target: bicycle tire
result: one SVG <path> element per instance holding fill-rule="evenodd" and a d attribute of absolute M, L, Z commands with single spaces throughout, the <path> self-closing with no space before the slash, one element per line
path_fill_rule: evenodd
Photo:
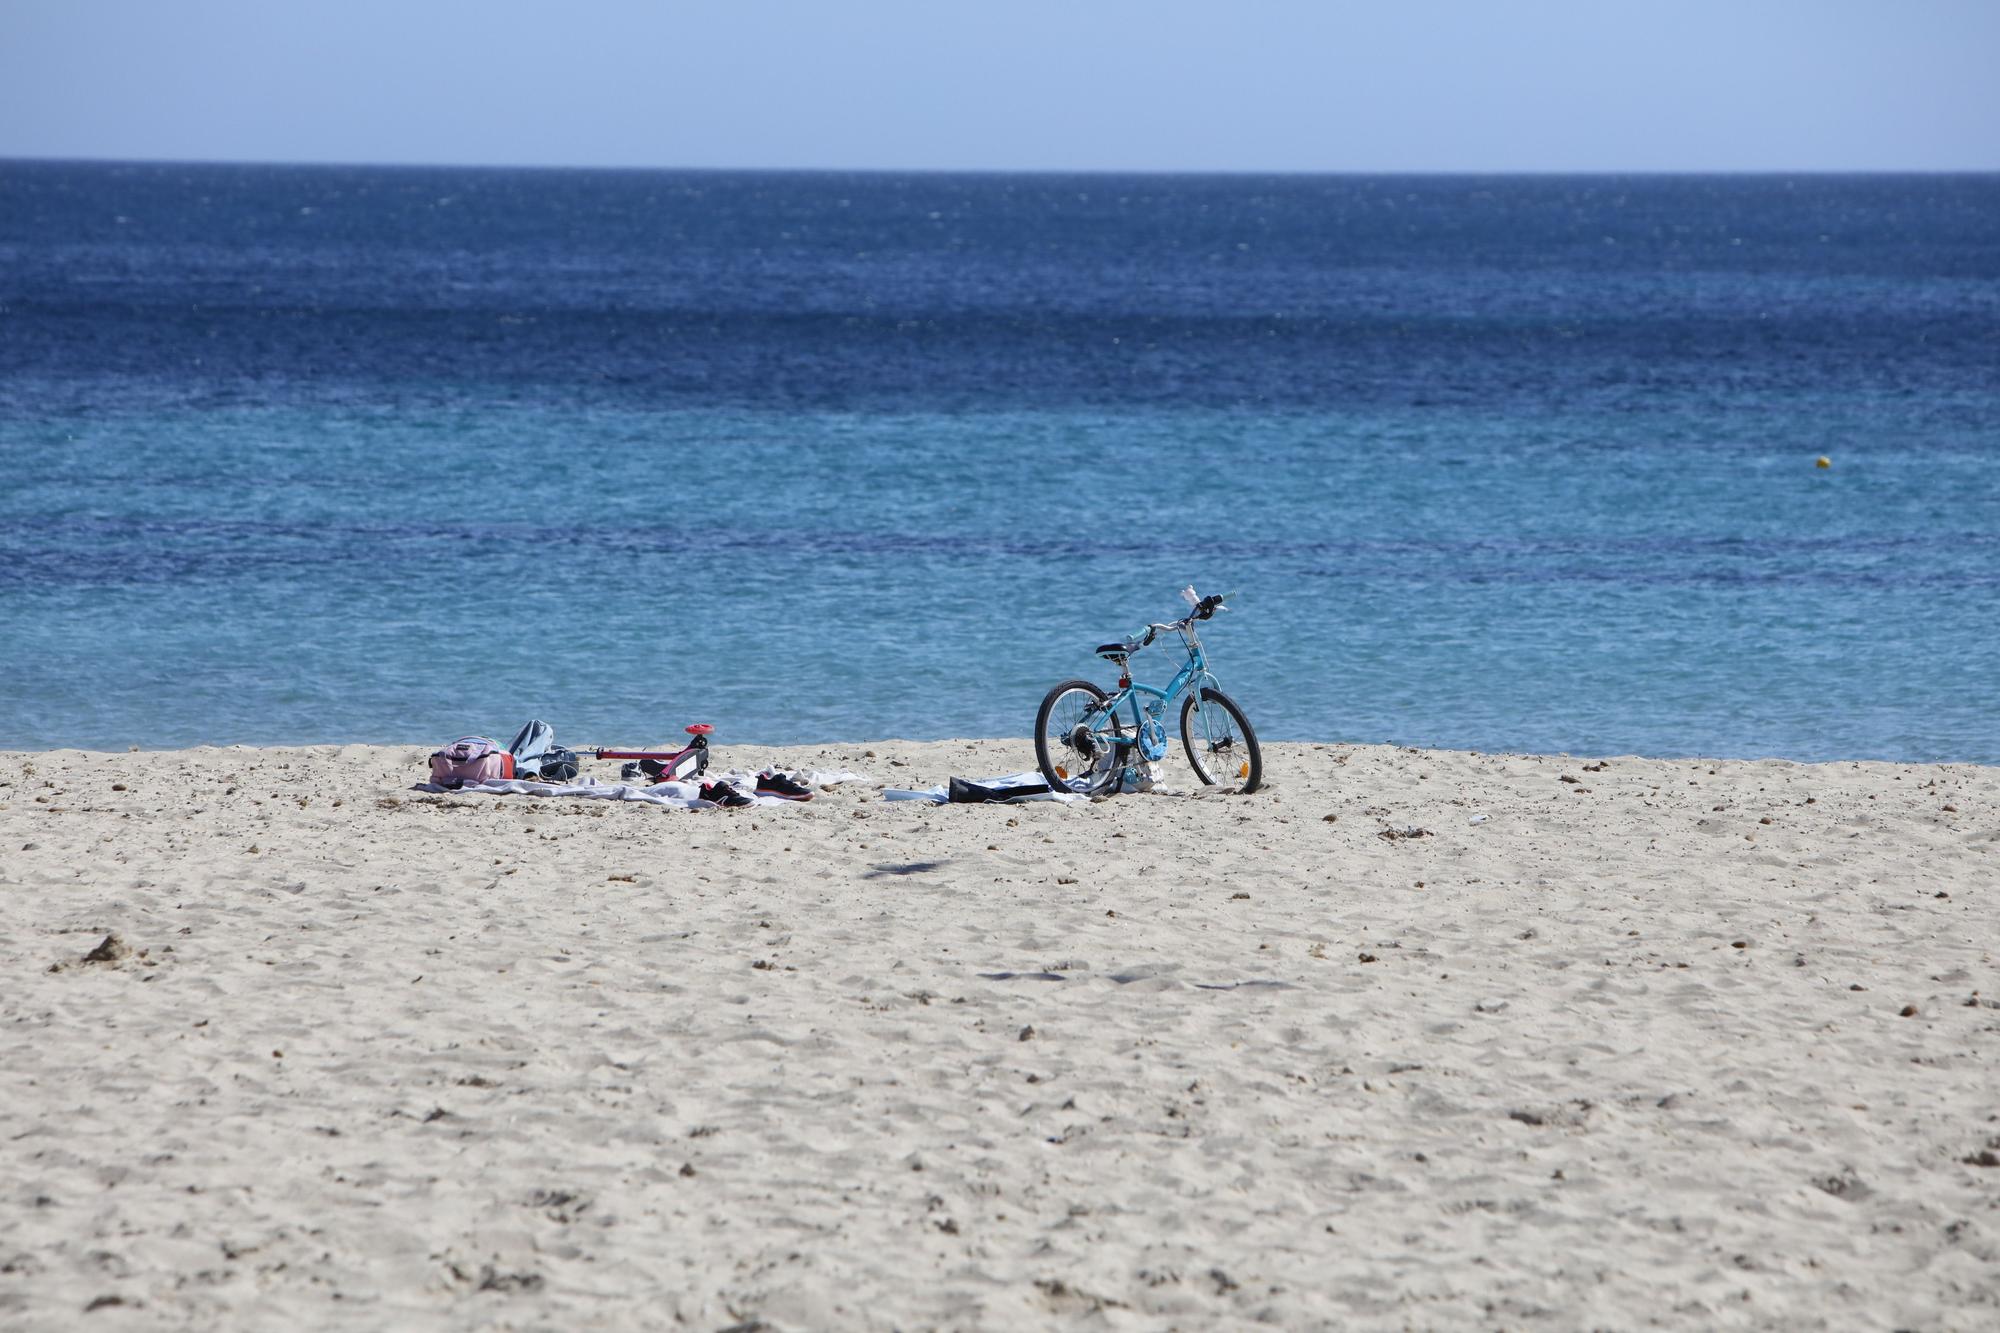
<path fill-rule="evenodd" d="M 1079 751 L 1077 729 L 1082 725 L 1093 737 L 1101 731 L 1116 739 L 1126 737 L 1127 729 L 1115 713 L 1106 716 L 1101 726 L 1090 726 L 1074 716 L 1055 716 L 1066 695 L 1081 694 L 1100 704 L 1110 697 L 1103 689 L 1089 680 L 1073 679 L 1058 684 L 1045 695 L 1038 710 L 1035 727 L 1036 759 L 1043 779 L 1055 790 L 1099 796 L 1116 785 L 1122 764 L 1116 761 L 1116 749 L 1088 754 Z"/>
<path fill-rule="evenodd" d="M 1261 750 L 1254 730 L 1238 705 L 1221 690 L 1203 687 L 1198 695 L 1205 705 L 1212 704 L 1224 713 L 1235 729 L 1218 741 L 1209 727 L 1199 739 L 1193 733 L 1197 696 L 1191 692 L 1182 705 L 1180 725 L 1184 752 L 1197 776 L 1205 785 L 1236 784 L 1233 788 L 1245 795 L 1255 791 L 1262 785 Z M 1215 761 L 1226 748 L 1233 763 L 1204 762 L 1204 757 Z"/>

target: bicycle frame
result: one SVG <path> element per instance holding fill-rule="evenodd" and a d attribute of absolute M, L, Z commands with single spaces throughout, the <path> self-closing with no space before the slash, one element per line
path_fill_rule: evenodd
<path fill-rule="evenodd" d="M 1115 716 L 1120 707 L 1129 705 L 1135 736 L 1143 726 L 1146 696 L 1156 700 L 1162 713 L 1193 684 L 1219 688 L 1219 684 L 1207 667 L 1205 656 L 1198 634 L 1191 624 L 1179 628 L 1188 659 L 1164 688 L 1133 680 L 1128 663 L 1122 666 L 1119 687 L 1096 711 L 1107 717 Z"/>

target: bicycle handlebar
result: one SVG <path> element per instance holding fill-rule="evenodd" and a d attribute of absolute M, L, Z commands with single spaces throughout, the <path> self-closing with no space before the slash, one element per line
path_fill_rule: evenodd
<path fill-rule="evenodd" d="M 1210 619 L 1217 611 L 1228 610 L 1223 604 L 1228 594 L 1213 594 L 1191 602 L 1193 609 L 1188 616 L 1175 621 L 1151 623 L 1146 625 L 1142 636 L 1131 644 L 1133 652 L 1149 646 L 1161 631 L 1185 631 L 1194 621 Z"/>
<path fill-rule="evenodd" d="M 1228 610 L 1224 604 L 1227 594 L 1213 594 L 1201 598 L 1193 604 L 1193 609 L 1189 615 L 1173 622 L 1152 623 L 1147 626 L 1146 642 L 1150 643 L 1157 632 L 1164 630 L 1182 630 L 1195 621 L 1210 619 L 1217 611 Z"/>

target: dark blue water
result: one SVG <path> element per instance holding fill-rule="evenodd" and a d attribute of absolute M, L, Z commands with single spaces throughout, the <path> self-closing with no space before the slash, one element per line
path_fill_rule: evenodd
<path fill-rule="evenodd" d="M 1123 177 L 481 171 L 0 163 L 0 747 L 440 739 L 544 716 L 572 743 L 656 740 L 699 718 L 746 742 L 1026 734 L 1045 686 L 1091 667 L 1090 645 L 1171 611 L 1180 583 L 1240 593 L 1208 637 L 1216 669 L 1266 736 L 1537 750 L 2000 761 L 2000 221 L 2000 177 Z"/>

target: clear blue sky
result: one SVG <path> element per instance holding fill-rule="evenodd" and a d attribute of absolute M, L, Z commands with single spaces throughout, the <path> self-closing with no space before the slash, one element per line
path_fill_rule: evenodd
<path fill-rule="evenodd" d="M 0 157 L 735 167 L 1365 171 L 2000 169 L 2000 0 L 1207 0 L 570 0 L 0 0 Z"/>

